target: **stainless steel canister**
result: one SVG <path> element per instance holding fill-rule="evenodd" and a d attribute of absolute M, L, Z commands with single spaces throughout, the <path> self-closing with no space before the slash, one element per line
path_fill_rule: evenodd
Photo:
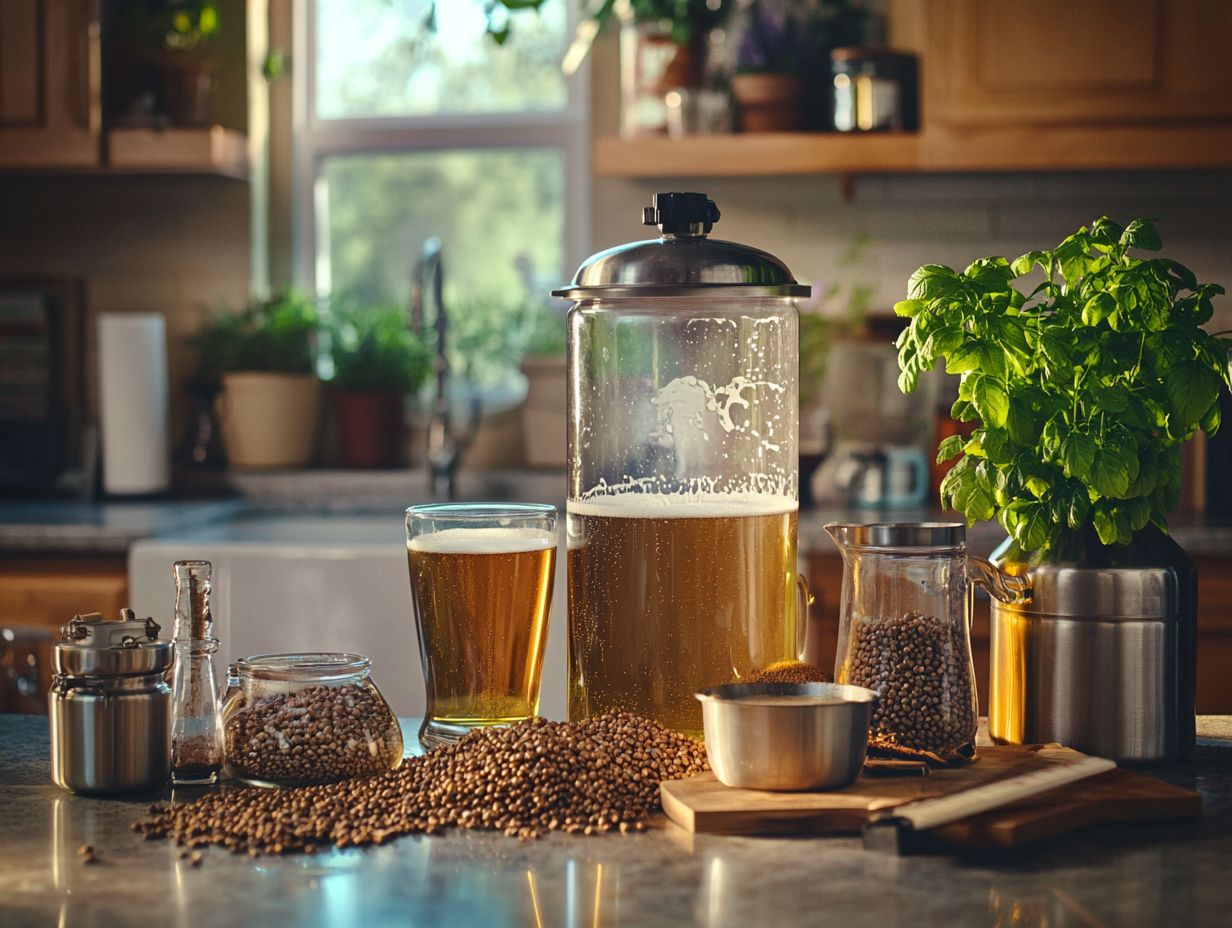
<path fill-rule="evenodd" d="M 1025 572 L 1032 586 L 1032 601 L 1024 606 L 992 601 L 990 732 L 995 739 L 1016 743 L 1059 742 L 1094 755 L 1135 763 L 1174 760 L 1192 751 L 1195 741 L 1196 651 L 1196 573 L 1193 563 L 1175 543 L 1161 534 L 1142 550 L 1122 549 L 1105 567 L 1058 564 L 1005 566 L 1012 572 Z"/>
<path fill-rule="evenodd" d="M 171 690 L 165 679 L 174 659 L 174 643 L 158 638 L 160 627 L 151 619 L 137 620 L 131 610 L 125 609 L 119 621 L 107 621 L 97 614 L 77 616 L 63 628 L 54 650 L 54 676 L 49 695 L 52 782 L 76 793 L 112 793 L 135 792 L 161 787 L 169 778 L 171 753 Z"/>

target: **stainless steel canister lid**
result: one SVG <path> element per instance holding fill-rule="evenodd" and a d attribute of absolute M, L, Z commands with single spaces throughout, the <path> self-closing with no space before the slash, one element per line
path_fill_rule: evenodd
<path fill-rule="evenodd" d="M 595 254 L 582 263 L 569 286 L 552 291 L 554 296 L 572 300 L 625 300 L 652 297 L 704 296 L 709 298 L 808 297 L 812 288 L 798 283 L 784 263 L 769 253 L 737 243 L 708 239 L 708 234 L 721 215 L 715 203 L 702 193 L 676 192 L 654 194 L 651 206 L 643 210 L 643 224 L 657 226 L 662 234 L 658 239 L 628 243 Z"/>
<path fill-rule="evenodd" d="M 96 677 L 129 676 L 166 672 L 175 658 L 173 642 L 157 638 L 161 627 L 150 617 L 139 621 L 131 609 L 123 609 L 119 620 L 107 621 L 98 613 L 75 616 L 61 631 L 62 638 L 56 642 L 54 653 L 55 673 L 69 677 L 88 676 Z"/>
<path fill-rule="evenodd" d="M 824 526 L 840 547 L 898 550 L 918 549 L 922 551 L 960 550 L 966 547 L 966 530 L 964 524 L 959 522 L 902 522 L 898 523 L 830 523 Z"/>

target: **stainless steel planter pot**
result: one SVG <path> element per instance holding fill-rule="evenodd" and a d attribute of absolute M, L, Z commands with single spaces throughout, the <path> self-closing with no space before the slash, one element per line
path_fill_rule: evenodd
<path fill-rule="evenodd" d="M 1196 571 L 1192 560 L 1168 537 L 1154 533 L 1123 549 L 1113 549 L 1098 567 L 1062 563 L 1031 566 L 1015 563 L 1008 543 L 995 553 L 992 560 L 1030 579 L 1034 597 L 1025 606 L 992 601 L 991 651 L 992 657 L 989 727 L 993 739 L 1014 743 L 1059 742 L 1087 753 L 1132 763 L 1171 761 L 1190 753 L 1195 743 L 1196 651 Z"/>

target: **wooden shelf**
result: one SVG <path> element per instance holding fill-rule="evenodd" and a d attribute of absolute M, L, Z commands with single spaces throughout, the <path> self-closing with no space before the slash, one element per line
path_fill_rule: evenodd
<path fill-rule="evenodd" d="M 680 139 L 657 137 L 639 139 L 603 138 L 596 140 L 593 158 L 595 174 L 610 177 L 691 177 L 941 172 L 1189 169 L 1232 167 L 1232 124 L 1179 123 L 1170 125 L 1027 126 L 935 127 L 918 134 L 769 133 L 696 136 Z"/>
<path fill-rule="evenodd" d="M 205 173 L 245 179 L 249 176 L 248 140 L 245 134 L 219 126 L 197 128 L 137 129 L 114 129 L 107 133 L 108 152 L 107 165 L 111 170 L 150 173 Z"/>
<path fill-rule="evenodd" d="M 917 170 L 919 162 L 919 136 L 915 134 L 888 134 L 848 135 L 839 133 L 753 133 L 725 135 L 702 135 L 679 139 L 655 137 L 633 139 L 601 138 L 594 145 L 594 170 L 597 175 L 615 177 L 688 176 L 692 177 L 794 174 L 900 172 Z"/>

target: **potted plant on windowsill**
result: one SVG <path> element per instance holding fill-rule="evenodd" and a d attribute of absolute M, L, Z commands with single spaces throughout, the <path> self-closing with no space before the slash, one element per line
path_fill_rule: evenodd
<path fill-rule="evenodd" d="M 219 314 L 204 322 L 195 339 L 200 355 L 200 367 L 205 376 L 219 379 L 222 388 L 217 403 L 217 416 L 229 465 L 237 469 L 272 469 L 302 466 L 310 461 L 316 436 L 320 386 L 314 371 L 314 347 L 317 316 L 314 304 L 302 294 L 289 289 L 252 304 L 242 312 Z"/>
<path fill-rule="evenodd" d="M 921 372 L 943 358 L 949 373 L 962 375 L 954 418 L 979 423 L 970 437 L 954 436 L 942 441 L 937 459 L 960 458 L 941 484 L 942 503 L 974 521 L 996 518 L 1010 536 L 993 557 L 1009 571 L 1030 578 L 1035 598 L 1028 606 L 1008 607 L 994 602 L 990 731 L 1008 741 L 1057 740 L 1088 751 L 1133 761 L 1173 759 L 1193 748 L 1197 584 L 1193 563 L 1167 533 L 1167 514 L 1178 502 L 1181 476 L 1180 446 L 1200 429 L 1211 435 L 1219 426 L 1219 394 L 1232 380 L 1228 357 L 1232 341 L 1203 331 L 1221 286 L 1198 283 L 1191 271 L 1173 260 L 1133 258 L 1131 249 L 1159 250 L 1161 242 L 1151 223 L 1138 219 L 1124 228 L 1103 217 L 1050 250 L 977 261 L 961 272 L 937 265 L 922 266 L 911 278 L 908 298 L 894 308 L 912 321 L 898 341 L 902 390 L 911 392 Z M 1041 271 L 1039 284 L 1015 287 L 1018 277 Z"/>
<path fill-rule="evenodd" d="M 418 392 L 431 369 L 430 355 L 422 340 L 408 330 L 405 314 L 397 308 L 377 306 L 342 310 L 331 328 L 331 353 L 334 369 L 330 393 L 344 464 L 353 467 L 378 468 L 394 467 L 400 463 L 403 450 L 403 405 L 405 396 Z"/>
<path fill-rule="evenodd" d="M 528 335 L 524 344 L 520 368 L 527 381 L 527 395 L 522 407 L 521 414 L 526 464 L 535 467 L 564 466 L 566 458 L 566 408 L 567 392 L 566 369 L 566 327 L 564 317 L 547 306 L 537 306 L 532 314 Z"/>

